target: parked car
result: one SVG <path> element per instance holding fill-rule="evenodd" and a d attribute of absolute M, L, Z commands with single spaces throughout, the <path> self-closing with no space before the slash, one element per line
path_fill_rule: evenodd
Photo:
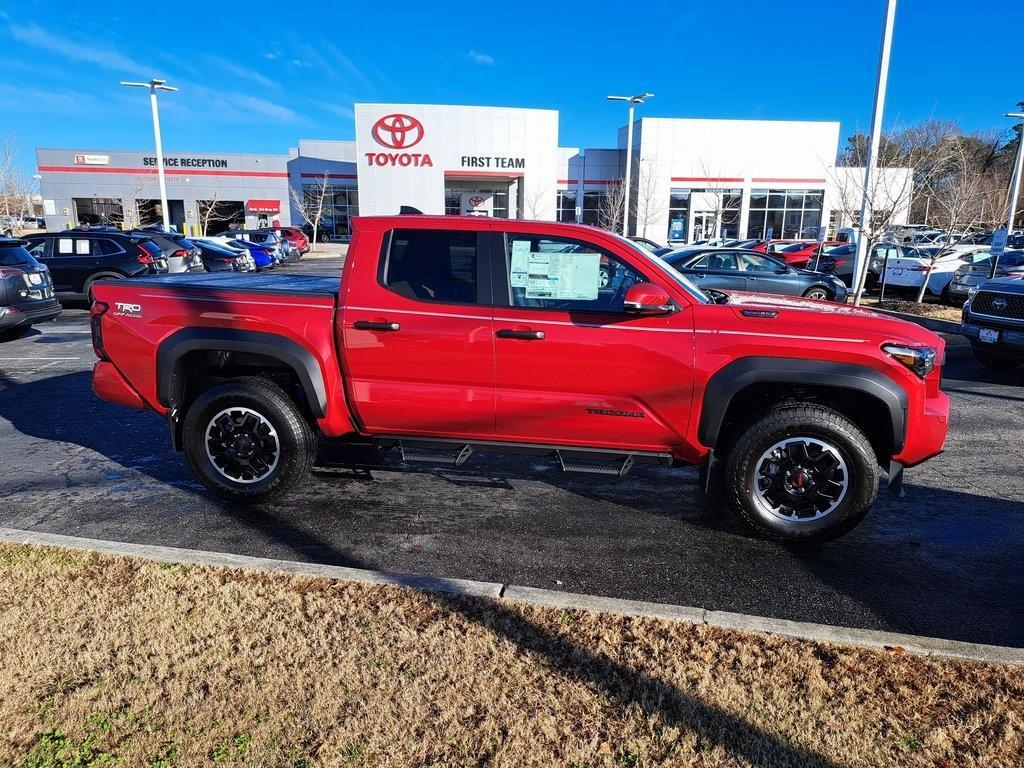
<path fill-rule="evenodd" d="M 298 250 L 288 241 L 271 232 L 256 230 L 226 230 L 222 235 L 241 241 L 250 242 L 267 249 L 278 263 L 291 263 L 301 258 Z"/>
<path fill-rule="evenodd" d="M 792 268 L 781 261 L 763 254 L 749 251 L 705 247 L 676 251 L 664 257 L 664 261 L 703 289 L 708 288 L 723 291 L 746 291 L 796 296 L 822 300 L 845 302 L 848 295 L 848 288 L 842 281 L 831 275 Z"/>
<path fill-rule="evenodd" d="M 304 232 L 299 227 L 270 227 L 260 228 L 256 231 L 275 234 L 293 245 L 298 251 L 300 256 L 306 254 L 310 249 L 310 241 Z"/>
<path fill-rule="evenodd" d="M 274 268 L 278 262 L 275 258 L 273 252 L 265 246 L 249 241 L 235 239 L 224 234 L 205 238 L 208 241 L 236 249 L 242 249 L 247 251 L 253 259 L 257 271 L 261 271 Z"/>
<path fill-rule="evenodd" d="M 961 333 L 970 341 L 976 360 L 985 367 L 1002 370 L 1012 370 L 1024 363 L 1024 280 L 1013 277 L 1004 277 L 985 281 L 972 291 L 963 309 Z"/>
<path fill-rule="evenodd" d="M 913 466 L 941 452 L 948 425 L 949 399 L 939 386 L 945 347 L 941 337 L 919 326 L 860 309 L 790 298 L 710 293 L 627 239 L 583 225 L 471 217 L 397 215 L 360 218 L 339 283 L 323 276 L 278 275 L 259 281 L 223 273 L 97 285 L 93 308 L 94 392 L 111 402 L 153 410 L 168 419 L 173 448 L 184 450 L 199 479 L 216 494 L 242 502 L 279 495 L 309 477 L 319 435 L 356 438 L 399 450 L 405 460 L 460 465 L 476 452 L 525 451 L 551 457 L 563 471 L 624 475 L 637 462 L 699 465 L 733 510 L 763 536 L 801 542 L 839 536 L 864 518 L 876 496 L 883 467 L 898 488 L 903 465 Z M 630 274 L 626 290 L 600 289 L 598 267 L 602 255 Z M 142 303 L 140 314 L 117 313 L 115 306 Z M 579 245 L 576 251 L 547 251 L 544 243 Z M 224 298 L 217 313 L 206 300 L 212 289 Z"/>
<path fill-rule="evenodd" d="M 774 256 L 782 260 L 789 266 L 801 268 L 810 268 L 816 266 L 820 266 L 818 256 L 820 251 L 822 258 L 832 250 L 847 245 L 836 241 L 827 241 L 820 244 L 816 241 L 797 242 L 775 251 Z"/>
<path fill-rule="evenodd" d="M 138 230 L 134 233 L 140 237 L 147 237 L 162 250 L 166 259 L 169 273 L 174 274 L 190 271 L 203 271 L 203 265 L 200 248 L 180 234 L 148 230 Z"/>
<path fill-rule="evenodd" d="M 51 277 L 46 267 L 35 259 L 26 249 L 24 240 L 0 237 L 0 340 L 5 340 L 22 334 L 34 324 L 52 320 L 60 314 L 62 308 L 55 295 Z"/>
<path fill-rule="evenodd" d="M 166 274 L 168 269 L 165 255 L 149 236 L 129 233 L 114 229 L 96 229 L 87 231 L 65 231 L 33 234 L 24 238 L 26 248 L 35 259 L 48 267 L 57 296 L 76 299 L 87 298 L 96 280 L 132 278 L 148 275 Z"/>
<path fill-rule="evenodd" d="M 983 245 L 955 245 L 937 250 L 933 249 L 916 249 L 904 248 L 898 257 L 889 259 L 886 267 L 885 278 L 886 289 L 891 288 L 918 291 L 927 280 L 927 292 L 933 296 L 942 297 L 947 303 L 953 300 L 948 291 L 955 273 L 960 267 L 987 259 L 990 253 L 990 247 Z"/>
<path fill-rule="evenodd" d="M 967 300 L 971 291 L 990 279 L 992 270 L 992 256 L 987 257 L 959 267 L 954 273 L 946 293 L 950 303 L 961 303 Z M 996 278 L 1024 279 L 1024 251 L 1006 251 L 999 259 L 997 265 Z"/>
<path fill-rule="evenodd" d="M 201 252 L 201 256 L 205 271 L 210 272 L 228 271 L 247 272 L 256 270 L 255 261 L 247 249 L 232 247 L 224 244 L 197 238 L 194 242 Z"/>
<path fill-rule="evenodd" d="M 915 251 L 912 246 L 898 244 L 894 242 L 884 242 L 875 245 L 868 256 L 868 264 L 865 284 L 865 288 L 875 288 L 879 284 L 886 259 L 894 259 L 904 255 L 912 255 Z M 830 266 L 827 260 L 823 263 L 822 269 L 833 273 L 849 287 L 853 288 L 853 273 L 855 268 L 856 254 L 856 245 L 853 241 L 842 244 L 827 254 L 835 263 Z"/>
<path fill-rule="evenodd" d="M 655 256 L 662 256 L 672 251 L 672 248 L 665 246 L 647 238 L 638 236 L 632 236 L 628 239 L 647 250 Z"/>

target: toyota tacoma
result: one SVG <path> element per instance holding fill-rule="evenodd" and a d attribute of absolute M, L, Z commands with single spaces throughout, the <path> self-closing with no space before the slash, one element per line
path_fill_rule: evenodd
<path fill-rule="evenodd" d="M 549 456 L 564 470 L 623 475 L 638 463 L 699 465 L 704 484 L 760 534 L 786 541 L 837 537 L 862 519 L 876 498 L 882 473 L 897 487 L 903 470 L 939 453 L 947 433 L 949 400 L 939 387 L 945 342 L 917 326 L 864 310 L 803 299 L 704 290 L 627 239 L 585 225 L 407 214 L 359 218 L 341 277 L 199 274 L 95 283 L 91 320 L 95 352 L 94 391 L 105 400 L 156 411 L 168 420 L 172 447 L 183 451 L 200 480 L 215 493 L 236 501 L 263 499 L 293 487 L 308 474 L 317 453 L 317 436 L 368 441 L 400 451 L 403 460 L 461 465 L 478 452 L 526 452 Z M 614 266 L 615 280 L 601 280 L 607 265 Z"/>

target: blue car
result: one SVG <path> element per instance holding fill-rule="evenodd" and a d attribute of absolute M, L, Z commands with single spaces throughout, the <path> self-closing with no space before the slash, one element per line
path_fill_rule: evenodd
<path fill-rule="evenodd" d="M 271 250 L 258 244 L 242 240 L 232 240 L 231 243 L 234 247 L 244 248 L 248 250 L 254 261 L 258 271 L 272 268 L 277 265 L 278 260 Z"/>

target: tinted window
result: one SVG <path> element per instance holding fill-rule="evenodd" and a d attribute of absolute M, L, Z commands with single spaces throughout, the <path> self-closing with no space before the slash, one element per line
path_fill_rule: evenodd
<path fill-rule="evenodd" d="M 576 241 L 532 235 L 508 234 L 507 238 L 506 263 L 512 306 L 558 310 L 618 313 L 623 311 L 625 292 L 634 284 L 648 281 L 645 276 L 613 255 L 587 243 Z"/>
<path fill-rule="evenodd" d="M 399 294 L 414 299 L 445 302 L 472 303 L 477 302 L 477 233 L 469 231 L 423 230 L 394 230 L 389 239 L 385 282 L 387 287 Z"/>
<path fill-rule="evenodd" d="M 93 241 L 93 253 L 96 255 L 111 255 L 120 253 L 124 250 L 115 242 L 108 239 L 97 239 Z"/>
<path fill-rule="evenodd" d="M 764 257 L 757 254 L 749 253 L 751 254 L 741 254 L 739 258 L 742 270 L 750 272 L 772 272 L 783 267 L 781 263 Z"/>
<path fill-rule="evenodd" d="M 40 239 L 30 240 L 26 241 L 26 248 L 30 254 L 36 259 L 41 259 L 45 257 L 46 245 L 47 240 Z"/>
<path fill-rule="evenodd" d="M 715 271 L 738 271 L 735 255 L 728 253 L 708 253 L 698 261 L 690 265 L 690 269 L 695 269 Z"/>
<path fill-rule="evenodd" d="M 38 266 L 37 262 L 24 247 L 19 246 L 17 247 L 0 247 L 0 266 L 15 267 L 33 267 Z"/>

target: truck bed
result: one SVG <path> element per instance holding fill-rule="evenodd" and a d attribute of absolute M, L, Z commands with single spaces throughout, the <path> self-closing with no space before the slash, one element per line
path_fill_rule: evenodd
<path fill-rule="evenodd" d="M 336 302 L 339 291 L 339 275 L 329 276 L 220 272 L 216 273 L 187 273 L 133 278 L 122 284 L 132 287 L 149 287 L 202 292 L 215 292 L 250 293 L 329 298 Z"/>

